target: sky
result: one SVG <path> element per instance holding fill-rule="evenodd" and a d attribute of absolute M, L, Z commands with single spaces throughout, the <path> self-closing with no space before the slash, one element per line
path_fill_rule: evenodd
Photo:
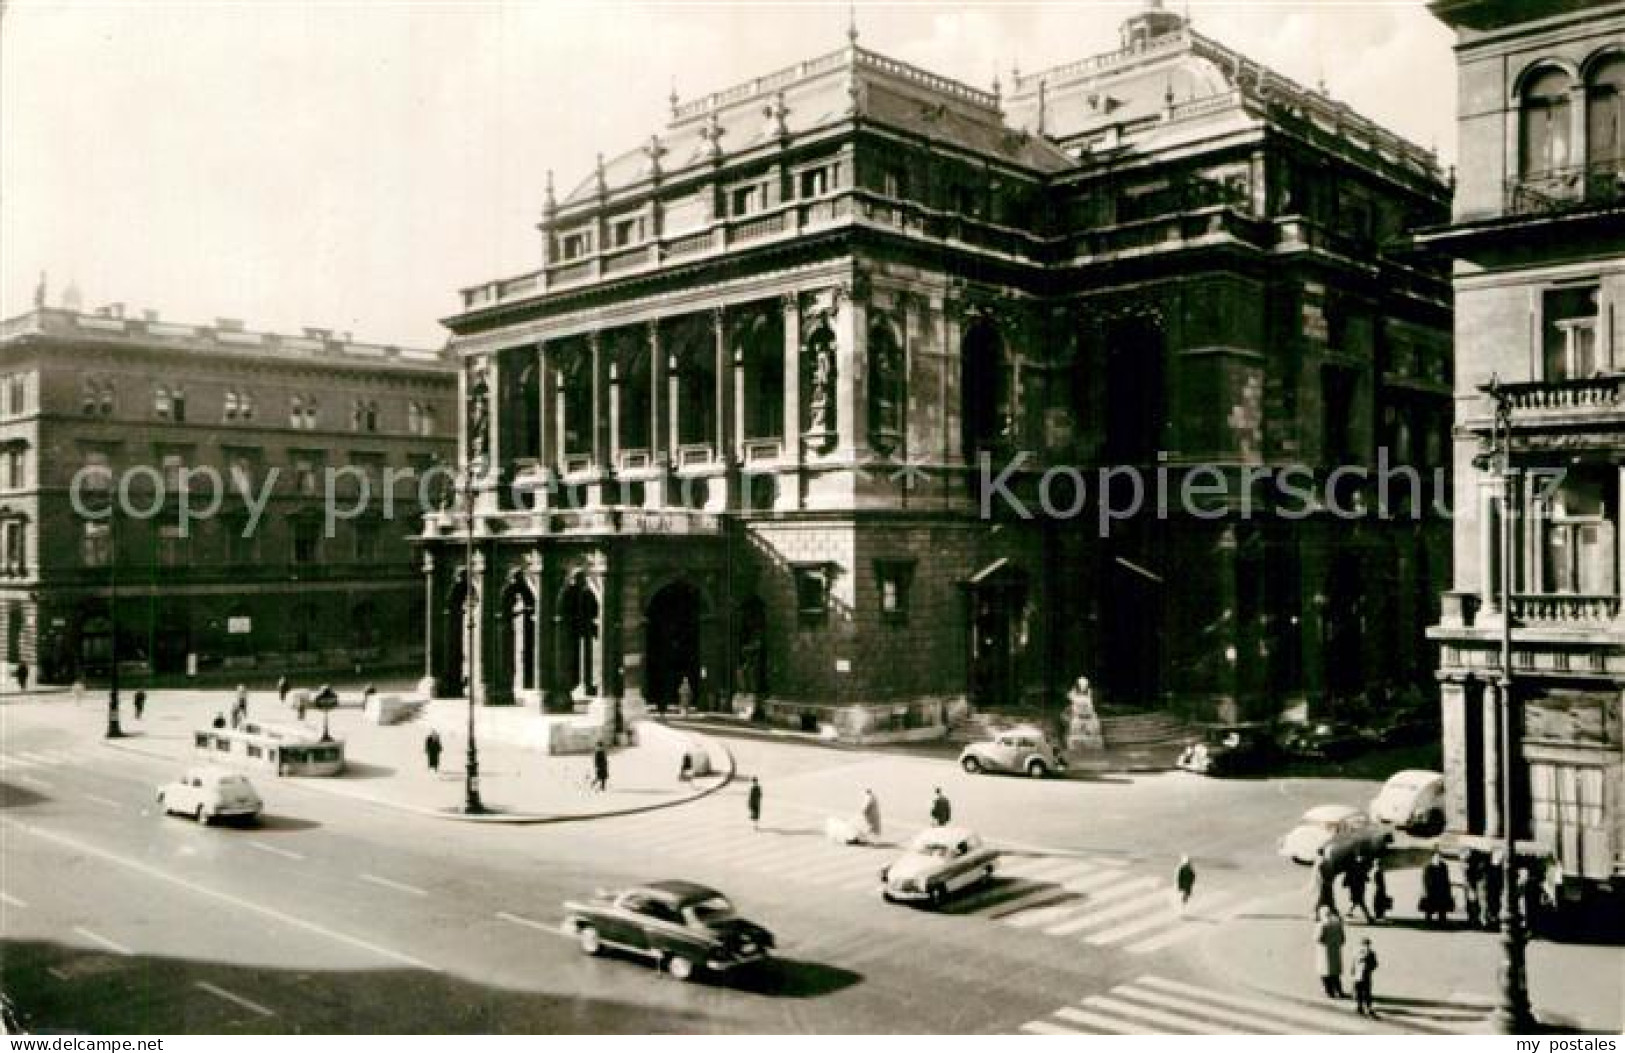
<path fill-rule="evenodd" d="M 445 343 L 439 319 L 456 311 L 458 288 L 539 267 L 542 191 L 551 168 L 561 197 L 590 173 L 597 152 L 613 157 L 665 129 L 672 89 L 686 100 L 838 48 L 854 15 L 863 46 L 984 88 L 1014 67 L 1029 72 L 1115 48 L 1118 24 L 1142 2 L 543 4 L 417 0 L 358 2 L 63 2 L 0 2 L 0 318 L 28 311 L 43 271 L 53 306 L 71 281 L 89 309 L 114 300 L 179 321 L 243 318 L 251 329 L 293 332 L 310 325 L 350 332 L 359 340 L 429 347 Z M 1245 3 L 1168 0 L 1189 13 L 1197 29 L 1307 85 L 1321 83 L 1337 98 L 1450 161 L 1454 151 L 1455 82 L 1451 33 L 1416 0 L 1274 0 Z"/>

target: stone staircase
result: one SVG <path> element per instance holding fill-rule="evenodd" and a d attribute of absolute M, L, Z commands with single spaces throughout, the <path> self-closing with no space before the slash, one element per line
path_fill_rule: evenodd
<path fill-rule="evenodd" d="M 1165 712 L 1134 712 L 1136 713 L 1102 714 L 1101 721 L 1103 736 L 1108 750 L 1141 751 L 1182 747 L 1190 738 L 1192 733 L 1186 724 L 1178 718 Z"/>
<path fill-rule="evenodd" d="M 1019 726 L 1034 726 L 1053 733 L 1054 717 L 1035 710 L 977 710 L 957 719 L 949 725 L 946 741 L 960 745 L 992 739 L 998 731 Z"/>

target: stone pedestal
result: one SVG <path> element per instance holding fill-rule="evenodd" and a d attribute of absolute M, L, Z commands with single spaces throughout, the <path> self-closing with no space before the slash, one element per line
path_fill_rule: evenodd
<path fill-rule="evenodd" d="M 1066 750 L 1070 752 L 1082 752 L 1105 749 L 1105 744 L 1101 724 L 1094 706 L 1092 692 L 1086 680 L 1081 679 L 1068 694 L 1069 707 L 1067 714 Z"/>

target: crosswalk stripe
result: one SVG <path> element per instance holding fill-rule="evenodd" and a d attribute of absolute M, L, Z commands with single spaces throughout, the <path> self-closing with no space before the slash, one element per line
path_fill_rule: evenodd
<path fill-rule="evenodd" d="M 1218 1005 L 1223 1005 L 1265 1013 L 1278 1019 L 1293 1021 L 1299 1025 L 1340 1033 L 1356 1033 L 1351 1030 L 1357 1022 L 1346 1014 L 1302 1007 L 1293 1003 L 1209 989 L 1171 979 L 1151 975 L 1138 978 L 1137 983 Z"/>
<path fill-rule="evenodd" d="M 832 856 L 815 858 L 800 862 L 791 871 L 792 876 L 806 880 L 815 881 L 859 874 L 875 877 L 887 861 L 865 854 L 840 853 Z"/>
<path fill-rule="evenodd" d="M 1089 901 L 1079 915 L 1045 929 L 1046 934 L 1053 936 L 1065 936 L 1107 925 L 1127 916 L 1142 912 L 1165 899 L 1167 892 L 1164 888 L 1154 887 L 1149 891 L 1141 891 L 1147 883 L 1154 886 L 1160 884 L 1154 879 L 1142 879 L 1138 888 L 1129 890 L 1138 893 L 1126 899 L 1122 898 L 1123 893 L 1117 892 L 1111 898 L 1119 901 L 1096 911 L 1091 904 L 1101 901 L 1097 899 Z"/>
<path fill-rule="evenodd" d="M 1190 919 L 1181 913 L 1177 906 L 1170 903 L 1164 911 L 1150 913 L 1145 917 L 1131 920 L 1105 932 L 1098 933 L 1088 938 L 1088 942 L 1099 945 L 1114 943 L 1143 933 L 1154 928 L 1162 928 L 1171 924 L 1176 926 Z M 1221 897 L 1216 894 L 1209 899 L 1217 899 Z M 1228 899 L 1229 895 L 1224 893 L 1223 898 Z"/>
<path fill-rule="evenodd" d="M 1033 860 L 1019 860 L 1013 863 L 1006 862 L 1011 857 L 1002 857 L 1000 866 L 1008 876 L 1025 878 L 1031 880 L 1051 880 L 1062 875 L 1070 874 L 1081 867 L 1083 872 L 1092 872 L 1097 868 L 1088 864 L 1081 864 L 1076 859 L 1062 859 L 1040 858 Z"/>
<path fill-rule="evenodd" d="M 1061 899 L 1072 900 L 1075 894 L 1061 886 L 1053 885 L 1045 885 L 1029 890 L 1015 897 L 991 903 L 988 909 L 982 912 L 982 916 L 995 920 L 1008 918 L 1023 911 Z M 1001 886 L 989 890 L 989 897 L 1006 894 L 1010 890 Z"/>
<path fill-rule="evenodd" d="M 1164 1033 L 1139 1023 L 1122 1020 L 1073 1007 L 1066 1007 L 1057 1011 L 1055 1015 L 1067 1021 L 1098 1029 L 1099 1033 L 1126 1035 L 1155 1035 Z"/>
<path fill-rule="evenodd" d="M 1249 1032 L 1277 1034 L 1293 1034 L 1292 1026 L 1284 1026 L 1281 1022 L 1260 1020 L 1258 1016 L 1228 1009 L 1202 1005 L 1164 993 L 1127 985 L 1113 990 L 1113 994 L 1121 997 L 1132 998 L 1145 1003 L 1187 1013 L 1193 1013 L 1202 1017 L 1240 1026 Z"/>
<path fill-rule="evenodd" d="M 1053 907 L 1039 909 L 1007 919 L 1006 924 L 1021 928 L 1030 928 L 1048 924 L 1060 919 L 1074 918 L 1080 911 L 1093 911 L 1096 904 L 1106 903 L 1160 883 L 1157 878 L 1145 877 L 1124 880 L 1114 873 L 1061 886 L 1069 892 L 1087 894 L 1081 899 L 1074 898 Z"/>
<path fill-rule="evenodd" d="M 1085 999 L 1083 1005 L 1095 1006 L 1117 1014 L 1140 1018 L 1174 1031 L 1195 1034 L 1238 1034 L 1242 1032 L 1226 1027 L 1213 1027 L 1185 1017 L 1142 1006 L 1107 995 L 1101 995 Z"/>
<path fill-rule="evenodd" d="M 1002 918 L 1032 908 L 1042 902 L 1064 898 L 1068 902 L 1048 909 L 1049 913 L 1043 914 L 1044 918 L 1065 916 L 1077 902 L 1077 894 L 1122 880 L 1122 872 L 1115 870 L 1077 877 L 1060 884 L 1046 884 L 1019 898 L 989 916 Z M 1039 923 L 1039 919 L 1035 918 L 1029 922 L 1009 922 L 1020 927 L 1028 927 Z"/>
<path fill-rule="evenodd" d="M 1201 924 L 1183 926 L 1166 933 L 1144 939 L 1127 947 L 1128 952 L 1136 954 L 1149 954 L 1212 929 Z M 1231 908 L 1212 921 L 1227 922 L 1260 905 L 1265 901 L 1261 899 L 1251 899 Z M 1188 920 L 1200 922 L 1210 920 L 1198 915 Z M 1207 910 L 1208 902 L 1204 901 L 1203 910 Z"/>
<path fill-rule="evenodd" d="M 1020 1026 L 1020 1030 L 1032 1034 L 1074 1036 L 1084 1033 L 1073 1029 L 1064 1027 L 1040 1020 L 1025 1023 Z"/>

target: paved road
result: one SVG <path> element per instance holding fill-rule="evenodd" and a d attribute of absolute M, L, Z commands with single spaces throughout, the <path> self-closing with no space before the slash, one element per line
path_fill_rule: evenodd
<path fill-rule="evenodd" d="M 156 813 L 153 788 L 175 773 L 169 764 L 103 744 L 92 721 L 64 714 L 59 703 L 0 706 L 0 927 L 4 986 L 37 1026 L 92 1032 L 638 1032 L 1387 1031 L 1344 1010 L 1261 996 L 1207 971 L 1198 947 L 1305 880 L 1271 854 L 1276 834 L 1311 802 L 1363 799 L 1370 787 L 1347 783 L 1219 782 L 1176 776 L 1043 783 L 965 775 L 941 760 L 839 752 L 782 744 L 735 743 L 743 775 L 760 774 L 768 794 L 762 830 L 745 822 L 742 784 L 685 808 L 578 824 L 507 827 L 449 823 L 338 798 L 292 780 L 257 779 L 269 814 L 256 828 L 204 827 Z M 636 961 L 584 957 L 559 931 L 562 901 L 595 888 L 673 874 L 716 884 L 781 936 L 782 960 L 733 984 L 677 984 Z M 890 841 L 919 828 L 934 785 L 948 791 L 960 819 L 1011 845 L 1000 880 L 939 914 L 886 905 L 874 894 L 875 874 L 896 849 L 834 846 L 821 835 L 827 816 L 852 812 L 864 785 L 881 796 Z M 1178 852 L 1192 852 L 1202 877 L 1189 912 L 1176 909 L 1168 885 Z"/>

